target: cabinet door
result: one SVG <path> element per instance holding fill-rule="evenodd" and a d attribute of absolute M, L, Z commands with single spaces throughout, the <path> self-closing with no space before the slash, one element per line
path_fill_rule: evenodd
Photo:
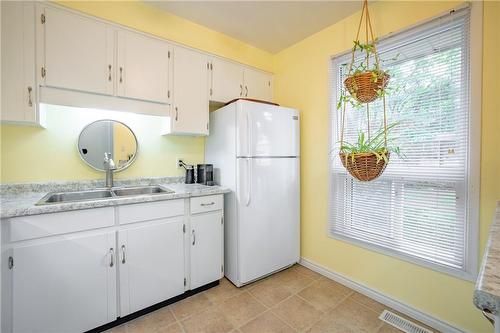
<path fill-rule="evenodd" d="M 169 66 L 170 46 L 167 42 L 125 30 L 118 31 L 117 76 L 117 96 L 162 103 L 168 103 L 170 94 L 169 89 Z"/>
<path fill-rule="evenodd" d="M 99 21 L 58 9 L 46 7 L 44 11 L 45 21 L 43 25 L 45 29 L 45 40 L 44 49 L 45 75 L 44 82 L 46 86 L 103 94 L 113 94 L 113 69 L 114 31 L 107 25 Z"/>
<path fill-rule="evenodd" d="M 243 67 L 235 63 L 218 58 L 214 58 L 211 62 L 211 83 L 210 99 L 213 101 L 221 102 L 225 103 L 237 98 L 242 97 L 243 91 Z"/>
<path fill-rule="evenodd" d="M 222 211 L 216 211 L 216 212 L 200 214 L 191 216 L 191 258 L 190 262 L 191 280 L 191 289 L 194 289 L 214 281 L 219 280 L 222 276 L 222 259 L 223 247 Z"/>
<path fill-rule="evenodd" d="M 266 101 L 272 101 L 273 97 L 272 90 L 272 75 L 256 70 L 249 68 L 244 68 L 244 96 L 248 98 L 261 100 Z"/>
<path fill-rule="evenodd" d="M 66 236 L 33 245 L 17 247 L 13 249 L 14 266 L 13 271 L 13 332 L 82 332 L 99 326 L 116 319 L 116 257 L 114 256 L 115 236 L 114 232 L 102 232 L 79 236 Z"/>
<path fill-rule="evenodd" d="M 139 226 L 119 231 L 118 236 L 120 291 L 120 300 L 121 304 L 120 315 L 124 316 L 183 293 L 184 289 L 184 247 L 183 218 L 165 219 Z"/>
<path fill-rule="evenodd" d="M 208 135 L 208 119 L 209 115 L 208 102 L 208 57 L 201 53 L 181 47 L 174 47 L 173 70 L 173 107 L 171 111 L 171 116 L 172 122 L 171 129 L 171 133 L 179 134 Z"/>
<path fill-rule="evenodd" d="M 26 2 L 2 1 L 1 4 L 1 47 L 2 51 L 1 64 L 2 76 L 1 121 L 17 122 L 39 123 L 37 112 L 37 89 L 35 77 L 35 4 Z"/>

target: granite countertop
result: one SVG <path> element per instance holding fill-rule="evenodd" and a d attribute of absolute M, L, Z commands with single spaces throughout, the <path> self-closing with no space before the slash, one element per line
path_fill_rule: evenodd
<path fill-rule="evenodd" d="M 495 217 L 490 229 L 489 236 L 475 288 L 473 300 L 475 305 L 481 310 L 486 309 L 495 315 L 500 315 L 500 202 L 498 202 Z"/>
<path fill-rule="evenodd" d="M 197 184 L 186 184 L 182 183 L 182 177 L 153 177 L 146 178 L 119 180 L 115 180 L 115 187 L 132 186 L 159 185 L 163 186 L 176 192 L 173 193 L 155 194 L 148 195 L 121 197 L 116 197 L 105 199 L 60 203 L 36 206 L 35 204 L 49 192 L 61 192 L 85 190 L 105 187 L 103 181 L 54 182 L 44 183 L 30 183 L 4 184 L 0 185 L 0 218 L 7 218 L 84 209 L 136 203 L 175 199 L 226 193 L 230 192 L 229 188 L 218 186 L 208 186 Z"/>

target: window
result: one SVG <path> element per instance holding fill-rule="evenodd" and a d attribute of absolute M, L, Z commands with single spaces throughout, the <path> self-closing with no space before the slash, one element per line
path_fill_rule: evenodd
<path fill-rule="evenodd" d="M 389 71 L 391 78 L 387 99 L 388 123 L 400 122 L 390 133 L 394 138 L 394 145 L 399 146 L 405 157 L 400 158 L 392 154 L 387 168 L 381 177 L 371 182 L 360 182 L 353 179 L 341 165 L 338 155 L 341 112 L 336 110 L 336 101 L 341 93 L 351 52 L 332 58 L 332 124 L 330 177 L 331 181 L 330 196 L 329 233 L 333 237 L 351 242 L 464 278 L 472 279 L 476 269 L 476 247 L 474 237 L 475 216 L 471 212 L 472 193 L 471 166 L 471 149 L 480 149 L 473 144 L 471 124 L 473 118 L 470 103 L 470 49 L 469 26 L 470 8 L 464 8 L 422 25 L 386 38 L 377 44 L 383 68 Z M 366 110 L 348 107 L 346 113 L 345 141 L 355 142 L 359 130 L 366 130 Z M 370 105 L 370 115 L 372 131 L 383 127 L 383 103 L 379 100 Z"/>

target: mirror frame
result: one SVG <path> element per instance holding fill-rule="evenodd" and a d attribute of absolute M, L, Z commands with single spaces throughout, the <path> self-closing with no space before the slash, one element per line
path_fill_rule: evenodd
<path fill-rule="evenodd" d="M 93 169 L 100 172 L 106 172 L 106 170 L 97 168 L 92 165 L 84 159 L 80 151 L 79 143 L 83 133 L 87 128 L 96 123 L 104 121 L 109 121 L 113 122 L 118 123 L 126 127 L 132 134 L 135 140 L 136 144 L 136 151 L 132 159 L 126 164 L 122 167 L 113 171 L 113 174 L 124 170 L 131 166 L 136 159 L 139 152 L 139 143 L 136 135 L 134 131 L 126 124 L 120 121 L 112 119 L 99 119 L 88 124 L 84 126 L 81 130 L 76 143 L 78 155 L 82 161 Z"/>

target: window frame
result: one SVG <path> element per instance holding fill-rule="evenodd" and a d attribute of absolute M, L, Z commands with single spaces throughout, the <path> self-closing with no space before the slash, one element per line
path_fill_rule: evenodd
<path fill-rule="evenodd" d="M 336 108 L 338 97 L 336 59 L 343 57 L 351 52 L 350 49 L 328 58 L 329 78 L 329 114 L 328 175 L 329 182 L 328 205 L 326 232 L 329 238 L 346 242 L 353 245 L 443 273 L 468 281 L 475 281 L 478 273 L 479 251 L 479 213 L 481 138 L 482 80 L 482 26 L 483 4 L 479 2 L 473 2 L 455 8 L 445 13 L 438 15 L 419 23 L 379 38 L 379 42 L 394 39 L 397 44 L 400 34 L 404 34 L 432 22 L 448 16 L 463 9 L 470 8 L 469 26 L 469 116 L 469 137 L 466 180 L 466 228 L 464 244 L 465 262 L 464 269 L 458 269 L 442 264 L 434 263 L 397 251 L 393 251 L 385 247 L 370 243 L 330 231 L 332 204 L 335 189 L 334 176 L 332 171 L 333 161 L 338 156 L 331 149 L 335 148 L 334 138 L 338 137 L 337 132 L 338 127 L 336 113 L 338 112 Z"/>

